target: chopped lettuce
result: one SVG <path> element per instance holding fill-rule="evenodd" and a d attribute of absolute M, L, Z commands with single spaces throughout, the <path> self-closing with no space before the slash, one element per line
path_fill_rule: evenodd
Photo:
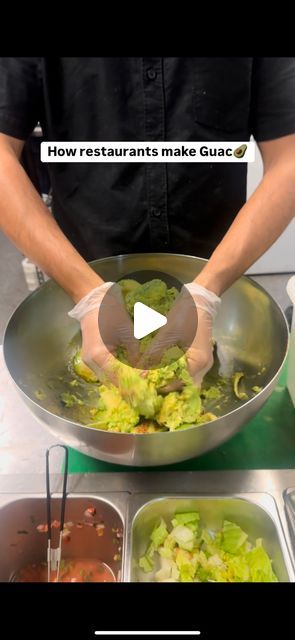
<path fill-rule="evenodd" d="M 197 560 L 196 555 L 195 557 L 187 551 L 181 548 L 177 548 L 175 555 L 175 563 L 180 575 L 179 576 L 179 582 L 193 582 L 193 579 L 196 572 Z"/>
<path fill-rule="evenodd" d="M 164 519 L 161 519 L 161 520 L 158 526 L 154 528 L 152 532 L 150 537 L 155 549 L 156 549 L 163 544 L 165 540 L 168 535 L 168 531 Z"/>
<path fill-rule="evenodd" d="M 247 539 L 247 534 L 243 532 L 241 528 L 237 525 L 233 523 L 228 521 L 224 521 L 222 533 L 223 533 L 222 547 L 224 551 L 235 554 L 238 550 L 244 543 Z"/>
<path fill-rule="evenodd" d="M 171 535 L 175 540 L 180 549 L 184 549 L 190 551 L 193 549 L 194 543 L 194 532 L 190 528 L 183 525 L 178 525 L 172 529 Z"/>
<path fill-rule="evenodd" d="M 185 512 L 183 513 L 176 513 L 173 520 L 172 521 L 173 526 L 190 524 L 194 523 L 198 524 L 200 519 L 200 516 L 198 512 Z"/>
<path fill-rule="evenodd" d="M 155 573 L 155 577 L 156 581 L 161 582 L 177 582 L 180 576 L 180 572 L 177 567 L 175 563 L 170 558 L 161 557 L 160 562 L 161 568 Z"/>
<path fill-rule="evenodd" d="M 169 525 L 162 517 L 152 530 L 146 553 L 139 560 L 139 567 L 146 573 L 151 574 L 150 579 L 162 582 L 277 582 L 277 578 L 272 568 L 271 560 L 263 546 L 261 539 L 256 540 L 255 546 L 249 541 L 247 533 L 243 531 L 238 524 L 225 520 L 220 529 L 216 531 L 206 528 L 199 529 L 200 525 L 200 516 L 198 512 L 175 513 Z"/>
<path fill-rule="evenodd" d="M 154 566 L 154 557 L 155 547 L 153 542 L 151 541 L 144 556 L 140 557 L 139 564 L 140 568 L 142 568 L 144 572 L 149 572 L 153 570 Z"/>
<path fill-rule="evenodd" d="M 278 581 L 272 569 L 271 561 L 268 555 L 262 545 L 258 540 L 258 543 L 254 549 L 248 551 L 247 556 L 247 560 L 249 567 L 250 573 L 250 577 L 252 582 L 276 582 Z"/>
<path fill-rule="evenodd" d="M 152 558 L 151 558 L 147 555 L 140 557 L 139 564 L 140 568 L 144 570 L 143 571 L 147 573 L 153 570 L 154 564 L 154 562 Z"/>

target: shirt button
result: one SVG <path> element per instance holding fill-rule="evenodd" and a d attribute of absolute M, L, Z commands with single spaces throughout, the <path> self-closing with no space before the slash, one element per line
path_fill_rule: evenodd
<path fill-rule="evenodd" d="M 152 207 L 151 212 L 152 216 L 155 217 L 160 217 L 161 215 L 161 211 L 159 209 L 153 208 Z"/>
<path fill-rule="evenodd" d="M 157 75 L 156 71 L 152 68 L 147 70 L 147 78 L 150 80 L 155 80 L 155 79 Z"/>

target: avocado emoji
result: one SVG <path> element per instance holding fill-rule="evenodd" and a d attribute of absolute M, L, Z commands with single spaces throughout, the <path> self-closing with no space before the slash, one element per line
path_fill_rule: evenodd
<path fill-rule="evenodd" d="M 234 156 L 238 158 L 243 158 L 247 149 L 247 145 L 245 144 L 242 145 L 238 147 L 238 148 L 234 150 Z"/>

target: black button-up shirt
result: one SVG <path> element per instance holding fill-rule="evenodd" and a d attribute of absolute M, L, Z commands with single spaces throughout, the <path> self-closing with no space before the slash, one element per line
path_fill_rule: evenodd
<path fill-rule="evenodd" d="M 247 141 L 252 133 L 258 141 L 273 139 L 295 132 L 295 58 L 61 58 L 0 58 L 0 132 L 25 140 L 39 120 L 47 141 Z M 168 251 L 208 257 L 224 235 L 246 198 L 246 164 L 216 163 L 125 163 L 63 163 L 49 164 L 53 193 L 53 212 L 61 228 L 84 257 L 89 259 L 129 252 Z"/>

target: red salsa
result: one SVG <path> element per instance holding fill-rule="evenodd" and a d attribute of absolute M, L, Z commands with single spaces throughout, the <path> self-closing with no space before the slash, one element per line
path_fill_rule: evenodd
<path fill-rule="evenodd" d="M 61 560 L 61 565 L 60 569 L 59 582 L 116 582 L 115 576 L 110 568 L 104 563 L 96 559 L 82 558 L 74 558 Z M 47 582 L 47 565 L 45 561 L 41 563 L 28 565 L 20 570 L 15 580 L 18 582 Z M 56 582 L 56 571 L 51 571 L 51 582 Z"/>

